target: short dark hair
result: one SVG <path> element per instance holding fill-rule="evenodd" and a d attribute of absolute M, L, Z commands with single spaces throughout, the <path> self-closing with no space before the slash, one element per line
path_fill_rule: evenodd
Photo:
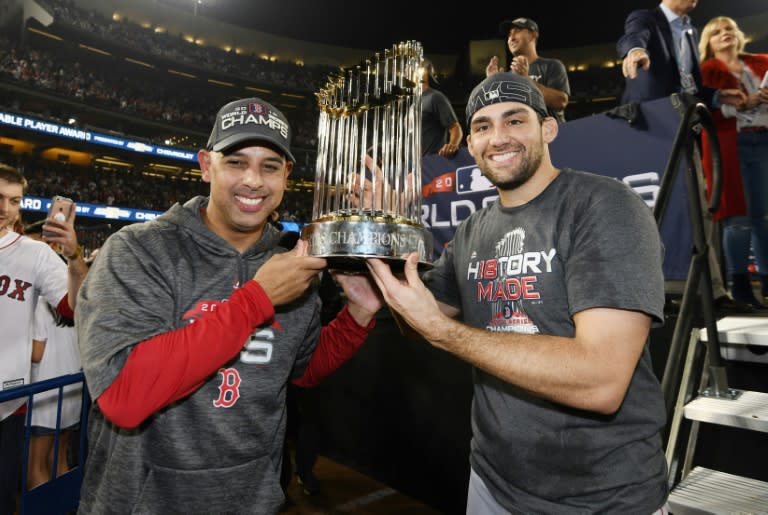
<path fill-rule="evenodd" d="M 18 169 L 12 166 L 0 162 L 0 178 L 10 183 L 15 184 L 21 184 L 23 193 L 25 193 L 27 189 L 28 185 L 28 181 Z"/>

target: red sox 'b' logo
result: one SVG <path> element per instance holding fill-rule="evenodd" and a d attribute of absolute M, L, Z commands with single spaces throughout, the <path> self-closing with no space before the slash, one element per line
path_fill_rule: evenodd
<path fill-rule="evenodd" d="M 239 387 L 241 380 L 239 373 L 235 368 L 222 368 L 218 371 L 222 376 L 222 381 L 219 387 L 219 397 L 213 401 L 214 407 L 228 408 L 233 406 L 239 398 Z"/>

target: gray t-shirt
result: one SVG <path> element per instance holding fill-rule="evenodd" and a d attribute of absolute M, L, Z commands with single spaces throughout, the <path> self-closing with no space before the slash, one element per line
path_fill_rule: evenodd
<path fill-rule="evenodd" d="M 448 128 L 458 121 L 457 115 L 455 113 L 447 96 L 439 91 L 432 88 L 422 93 L 421 147 L 421 155 L 436 154 L 448 141 Z"/>
<path fill-rule="evenodd" d="M 564 92 L 570 96 L 570 87 L 566 69 L 563 63 L 557 59 L 538 57 L 534 62 L 529 64 L 529 78 L 540 83 L 545 86 Z M 565 123 L 565 118 L 564 111 L 558 111 L 548 110 L 549 114 L 557 119 L 559 123 Z"/>
<path fill-rule="evenodd" d="M 437 299 L 461 310 L 464 323 L 493 332 L 512 332 L 572 337 L 575 330 L 573 315 L 588 308 L 605 307 L 639 311 L 649 314 L 657 325 L 663 320 L 664 288 L 662 269 L 663 249 L 651 210 L 631 188 L 612 178 L 566 169 L 536 198 L 520 207 L 504 208 L 497 201 L 464 220 L 434 268 L 425 274 L 425 282 Z M 472 424 L 471 463 L 498 502 L 514 513 L 651 513 L 665 502 L 667 494 L 666 465 L 660 434 L 666 420 L 663 398 L 646 345 L 621 408 L 611 417 L 574 409 L 539 398 L 475 368 Z"/>

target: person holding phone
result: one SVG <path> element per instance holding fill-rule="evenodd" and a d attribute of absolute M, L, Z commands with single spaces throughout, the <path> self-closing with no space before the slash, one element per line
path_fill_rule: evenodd
<path fill-rule="evenodd" d="M 79 289 L 88 269 L 83 259 L 82 249 L 78 243 L 74 227 L 75 213 L 74 204 L 67 204 L 65 220 L 47 219 L 43 227 L 46 232 L 45 242 L 36 241 L 15 231 L 12 224 L 19 218 L 22 197 L 26 191 L 27 181 L 20 171 L 9 165 L 0 163 L 0 284 L 0 324 L 3 328 L 3 343 L 0 347 L 0 388 L 5 389 L 28 384 L 30 380 L 32 349 L 32 324 L 36 303 L 45 302 L 63 316 L 72 317 Z M 25 397 L 0 403 L 0 513 L 14 513 L 16 508 L 16 496 L 19 479 L 25 417 L 19 411 L 26 401 Z M 58 244 L 66 263 L 45 243 Z"/>
<path fill-rule="evenodd" d="M 732 297 L 738 302 L 750 304 L 757 310 L 768 310 L 768 204 L 768 54 L 749 53 L 745 51 L 746 37 L 734 19 L 724 16 L 719 16 L 709 20 L 703 29 L 699 44 L 703 84 L 718 89 L 740 89 L 747 99 L 737 106 L 723 105 L 712 113 L 717 132 L 722 162 L 723 184 L 719 209 L 715 216 L 723 220 L 723 246 L 727 281 Z M 750 247 L 753 247 L 760 278 L 760 298 L 755 297 L 748 268 Z M 703 162 L 707 178 L 711 177 L 712 161 L 708 138 L 704 138 Z"/>

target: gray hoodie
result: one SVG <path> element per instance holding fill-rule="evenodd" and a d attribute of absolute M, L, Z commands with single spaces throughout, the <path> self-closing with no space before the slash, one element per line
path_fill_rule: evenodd
<path fill-rule="evenodd" d="M 320 332 L 319 299 L 314 289 L 290 305 L 278 308 L 274 323 L 257 328 L 237 357 L 224 364 L 195 392 L 158 412 L 134 430 L 120 429 L 107 421 L 94 402 L 88 425 L 89 450 L 78 513 L 276 513 L 284 499 L 279 480 L 286 420 L 285 398 L 287 381 L 302 374 L 316 345 Z M 258 243 L 242 254 L 209 230 L 199 215 L 209 199 L 199 196 L 182 205 L 177 204 L 153 221 L 124 227 L 107 240 L 80 290 L 76 320 L 85 375 L 92 398 L 97 398 L 117 377 L 131 349 L 141 341 L 185 326 L 210 312 L 232 295 L 233 291 L 250 280 L 264 261 L 283 248 L 278 247 L 279 231 L 268 225 Z M 232 389 L 232 380 L 238 381 L 236 398 L 222 393 Z"/>

